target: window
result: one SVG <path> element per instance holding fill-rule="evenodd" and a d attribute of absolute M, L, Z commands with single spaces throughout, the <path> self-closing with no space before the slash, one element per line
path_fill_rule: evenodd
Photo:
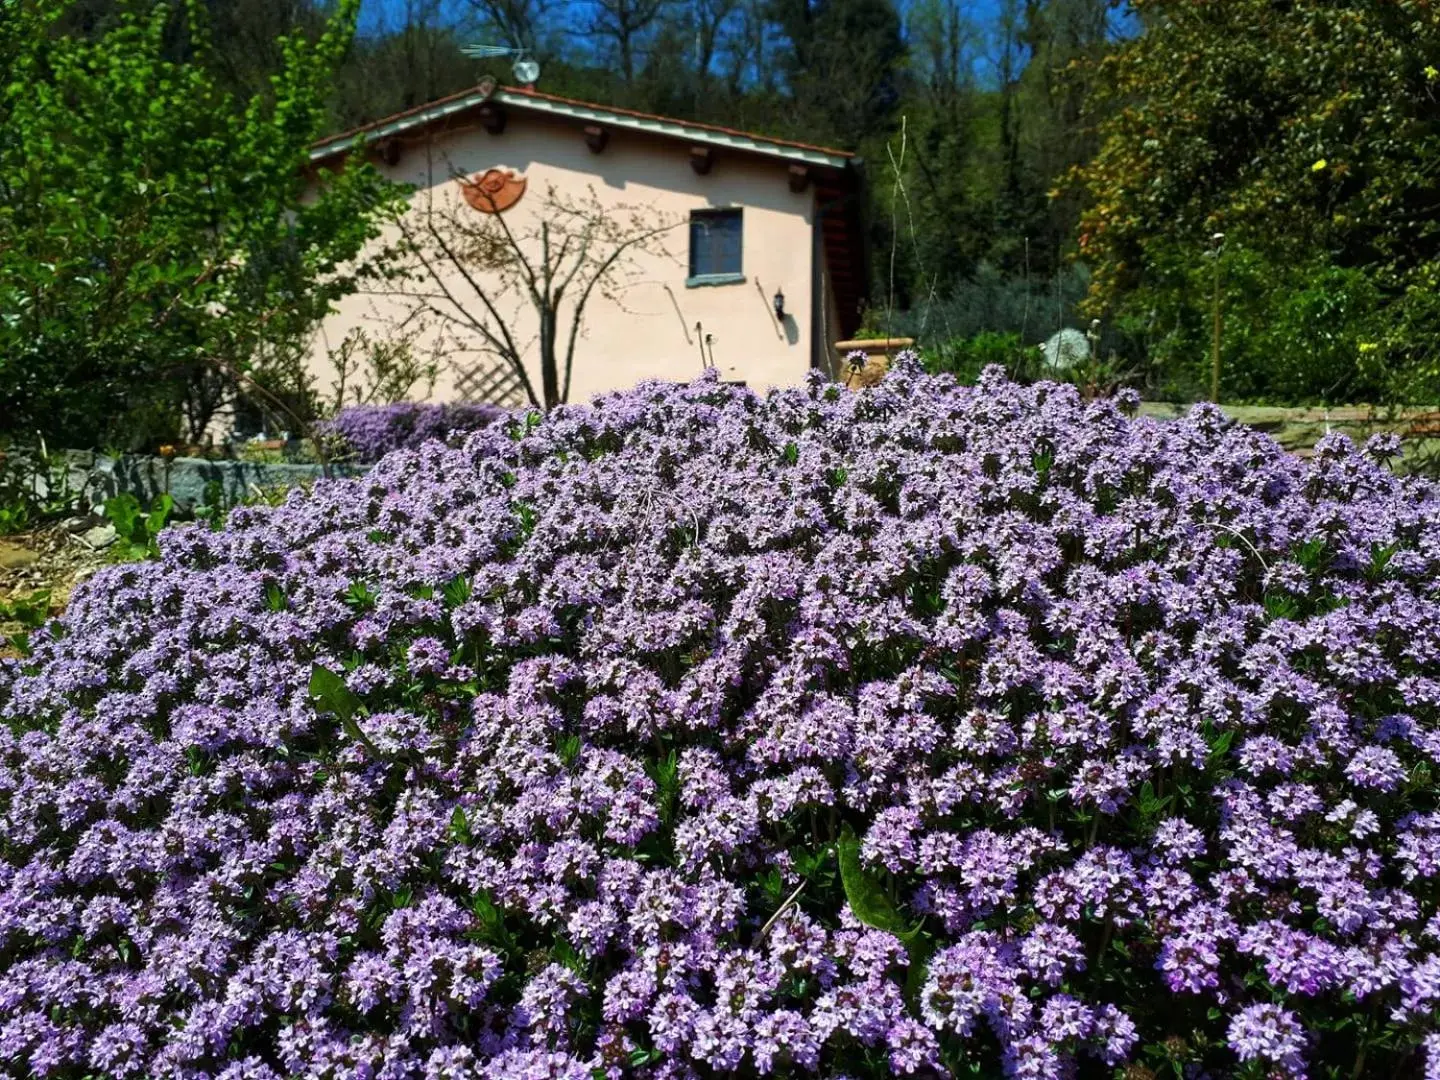
<path fill-rule="evenodd" d="M 742 281 L 742 210 L 736 209 L 692 211 L 690 222 L 690 238 L 689 285 L 722 284 Z"/>

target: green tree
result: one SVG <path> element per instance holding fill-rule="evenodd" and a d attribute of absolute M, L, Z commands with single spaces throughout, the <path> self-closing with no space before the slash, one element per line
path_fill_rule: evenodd
<path fill-rule="evenodd" d="M 771 14 L 789 46 L 781 61 L 792 94 L 791 117 L 796 130 L 837 145 L 857 146 L 866 135 L 887 133 L 899 101 L 898 73 L 906 54 L 899 15 L 893 0 L 772 0 Z"/>
<path fill-rule="evenodd" d="M 240 104 L 216 85 L 204 8 L 198 1 L 130 5 L 91 39 L 62 32 L 68 0 L 7 0 L 0 23 L 0 56 L 8 75 L 0 88 L 0 426 L 21 433 L 39 432 L 52 442 L 132 444 L 180 435 L 198 438 L 225 399 L 256 387 L 304 403 L 311 395 L 301 362 L 307 337 L 334 300 L 352 289 L 364 268 L 350 265 L 400 196 L 358 157 L 307 201 L 306 148 L 325 129 L 328 86 L 353 34 L 358 0 L 343 0 L 314 41 L 295 34 L 279 42 L 280 63 L 267 92 Z M 185 40 L 184 59 L 173 55 L 177 34 Z"/>
<path fill-rule="evenodd" d="M 1196 380 L 1207 363 L 1213 283 L 1203 256 L 1215 234 L 1222 234 L 1222 394 L 1297 400 L 1434 395 L 1440 391 L 1440 327 L 1440 170 L 1440 9 L 1425 0 L 1132 0 L 1145 32 L 1098 65 L 1104 90 L 1091 105 L 1112 110 L 1100 125 L 1101 149 L 1073 178 L 1087 200 L 1079 237 L 1080 254 L 1094 269 L 1090 308 L 1146 328 L 1167 361 L 1162 378 Z M 1246 333 L 1240 323 L 1305 324 L 1309 315 L 1329 321 L 1322 349 L 1305 333 L 1276 337 Z M 1344 284 L 1346 303 L 1316 306 L 1316 295 Z M 1337 372 L 1336 349 L 1354 341 L 1356 352 Z M 1367 340 L 1380 320 L 1390 328 L 1377 340 Z"/>
<path fill-rule="evenodd" d="M 390 6 L 386 21 L 366 35 L 358 37 L 337 70 L 332 106 L 333 128 L 344 131 L 474 86 L 479 76 L 476 61 L 461 53 L 460 47 L 464 42 L 503 39 L 503 34 L 486 29 L 467 30 L 445 19 L 443 0 L 408 0 Z"/>

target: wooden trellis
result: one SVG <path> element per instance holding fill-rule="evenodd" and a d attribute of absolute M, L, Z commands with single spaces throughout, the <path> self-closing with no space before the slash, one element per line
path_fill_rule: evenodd
<path fill-rule="evenodd" d="M 457 375 L 456 386 L 464 400 L 510 407 L 524 405 L 527 400 L 519 375 L 510 364 L 498 359 L 490 359 L 468 367 L 460 368 Z"/>

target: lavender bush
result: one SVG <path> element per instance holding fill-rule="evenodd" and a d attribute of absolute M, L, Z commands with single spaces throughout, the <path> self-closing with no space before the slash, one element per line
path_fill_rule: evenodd
<path fill-rule="evenodd" d="M 0 670 L 0 1058 L 6 1075 L 47 1077 L 424 1078 L 795 1076 L 1437 1076 L 1440 639 L 1440 502 L 1433 487 L 1386 471 L 1394 442 L 1325 438 L 1305 463 L 1204 405 L 1170 425 L 1126 418 L 1129 402 L 1084 404 L 1070 387 L 1009 385 L 993 371 L 967 390 L 904 359 L 878 388 L 857 395 L 821 383 L 763 398 L 705 379 L 686 387 L 653 386 L 386 457 L 363 479 L 326 482 L 276 508 L 240 508 L 221 532 L 191 525 L 166 530 L 160 562 L 107 569 L 79 590 L 65 619 Z"/>
<path fill-rule="evenodd" d="M 333 418 L 317 426 L 319 435 L 333 439 L 345 451 L 365 462 L 374 462 L 393 450 L 418 446 L 429 439 L 445 440 L 452 432 L 467 432 L 483 428 L 506 414 L 508 410 L 496 405 L 469 403 L 450 403 L 438 404 L 399 402 L 385 405 L 352 406 L 341 409 Z"/>

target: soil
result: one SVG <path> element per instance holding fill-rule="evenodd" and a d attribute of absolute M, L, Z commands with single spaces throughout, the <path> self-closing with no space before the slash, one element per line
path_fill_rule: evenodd
<path fill-rule="evenodd" d="M 0 537 L 0 656 L 15 655 L 7 641 L 8 636 L 26 629 L 17 623 L 7 621 L 4 607 L 13 601 L 27 599 L 38 592 L 49 591 L 49 613 L 55 617 L 62 613 L 75 587 L 106 562 L 105 552 L 93 550 L 63 525 L 56 524 L 29 532 Z"/>

